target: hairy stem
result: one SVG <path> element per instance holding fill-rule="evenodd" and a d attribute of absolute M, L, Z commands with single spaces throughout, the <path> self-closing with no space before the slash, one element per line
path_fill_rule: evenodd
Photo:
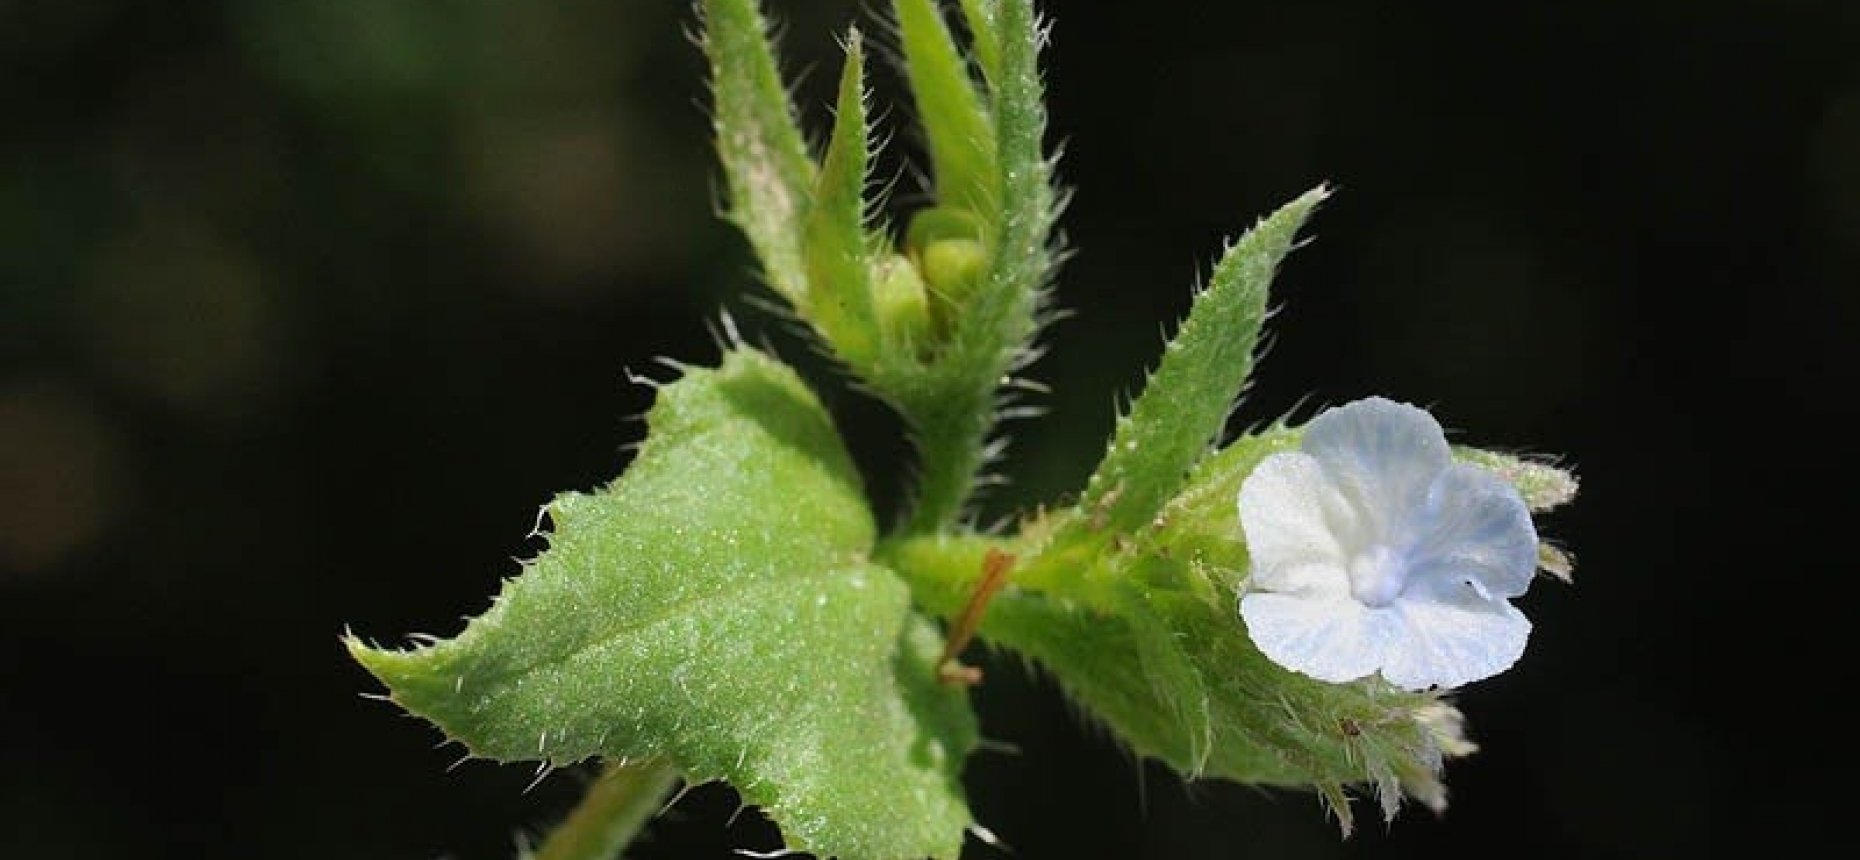
<path fill-rule="evenodd" d="M 678 782 L 679 774 L 669 763 L 655 759 L 609 763 L 578 805 L 531 856 L 532 860 L 614 860 L 658 811 L 666 795 Z"/>
<path fill-rule="evenodd" d="M 1098 560 L 1106 550 L 1102 544 L 1088 540 L 1069 539 L 1059 545 L 1042 539 L 1006 538 L 969 534 L 941 534 L 896 538 L 881 542 L 875 553 L 876 559 L 901 574 L 910 586 L 917 605 L 926 612 L 953 622 L 960 617 L 979 585 L 987 579 L 991 554 L 1003 554 L 1015 558 L 1013 569 L 1004 582 L 993 584 L 1019 594 L 1052 596 L 1087 606 L 1108 606 L 1107 571 Z"/>
<path fill-rule="evenodd" d="M 960 517 L 986 459 L 986 436 L 993 418 L 990 392 L 957 389 L 939 393 L 945 400 L 919 412 L 921 425 L 916 430 L 920 461 L 918 496 L 905 531 L 910 534 L 927 535 L 948 529 Z"/>

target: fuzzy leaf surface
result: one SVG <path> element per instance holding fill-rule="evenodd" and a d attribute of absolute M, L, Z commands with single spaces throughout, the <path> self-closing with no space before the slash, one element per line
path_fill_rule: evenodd
<path fill-rule="evenodd" d="M 958 48 L 936 0 L 895 0 L 894 6 L 906 68 L 931 155 L 937 197 L 943 205 L 978 211 L 998 197 L 992 122 L 968 70 L 968 63 Z M 992 46 L 992 33 L 976 42 Z"/>
<path fill-rule="evenodd" d="M 868 172 L 869 135 L 864 86 L 864 52 L 861 36 L 855 28 L 847 36 L 845 61 L 837 95 L 834 125 L 805 226 L 804 247 L 811 292 L 801 309 L 841 358 L 856 369 L 868 368 L 878 347 L 879 329 L 873 307 L 864 192 Z"/>
<path fill-rule="evenodd" d="M 1327 193 L 1322 187 L 1300 196 L 1257 224 L 1227 250 L 1213 272 L 1207 287 L 1197 295 L 1188 317 L 1167 346 L 1160 363 L 1131 409 L 1119 419 L 1110 448 L 1089 483 L 1085 498 L 1114 529 L 1129 530 L 1145 524 L 1181 486 L 1191 468 L 1212 448 L 1251 371 L 1260 330 L 1266 316 L 1269 287 L 1279 263 L 1292 248 L 1298 230 Z"/>
<path fill-rule="evenodd" d="M 1000 50 L 996 24 L 999 14 L 999 0 L 961 0 L 961 6 L 972 41 L 972 50 L 986 80 L 993 81 L 1000 78 Z"/>
<path fill-rule="evenodd" d="M 485 759 L 567 763 L 593 757 L 663 757 L 694 781 L 725 779 L 778 822 L 790 847 L 843 858 L 955 858 L 969 820 L 957 775 L 974 741 L 974 720 L 962 693 L 934 681 L 941 637 L 911 606 L 909 590 L 894 573 L 866 559 L 875 532 L 858 480 L 825 410 L 790 369 L 744 349 L 662 388 L 648 418 L 649 438 L 627 473 L 599 492 L 564 494 L 552 503 L 549 547 L 457 638 L 410 651 L 380 650 L 350 639 L 351 654 L 388 686 L 394 700 Z"/>
<path fill-rule="evenodd" d="M 716 146 L 727 179 L 729 218 L 742 229 L 760 260 L 769 287 L 792 303 L 802 305 L 808 295 L 801 223 L 806 212 L 817 169 L 810 156 L 776 62 L 767 27 L 756 0 L 702 0 L 703 46 L 711 68 L 713 95 L 712 111 Z"/>

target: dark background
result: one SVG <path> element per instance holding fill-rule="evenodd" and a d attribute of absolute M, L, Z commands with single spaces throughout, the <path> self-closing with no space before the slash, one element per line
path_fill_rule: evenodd
<path fill-rule="evenodd" d="M 792 358 L 806 351 L 750 306 L 747 250 L 712 214 L 715 184 L 689 7 L 675 0 L 511 2 L 0 0 L 0 857 L 505 858 L 514 828 L 559 815 L 577 791 L 566 775 L 523 795 L 528 770 L 452 763 L 429 729 L 357 694 L 374 688 L 336 643 L 345 626 L 386 641 L 413 629 L 452 633 L 514 569 L 538 505 L 559 489 L 595 487 L 623 468 L 648 393 L 623 378 L 658 355 L 703 362 L 716 355 L 705 325 L 722 305 Z M 988 735 L 1022 751 L 979 754 L 968 771 L 976 814 L 1026 857 L 1711 856 L 1737 837 L 1811 833 L 1836 826 L 1835 761 L 1846 754 L 1852 716 L 1818 705 L 1854 678 L 1845 637 L 1855 366 L 1847 346 L 1860 296 L 1860 5 L 1828 2 L 1286 3 L 1047 3 L 1058 24 L 1048 66 L 1054 131 L 1076 199 L 1062 225 L 1079 254 L 1064 270 L 1057 298 L 1077 314 L 1053 330 L 1035 376 L 1053 384 L 1050 419 L 1019 426 L 998 515 L 1074 489 L 1094 461 L 1119 392 L 1130 393 L 1223 238 L 1319 180 L 1341 188 L 1279 280 L 1276 343 L 1239 420 L 1378 393 L 1431 405 L 1464 441 L 1564 454 L 1586 478 L 1582 499 L 1546 526 L 1579 555 L 1576 587 L 1541 582 L 1521 602 L 1538 629 L 1520 666 L 1461 695 L 1483 753 L 1448 770 L 1455 803 L 1443 821 L 1417 810 L 1341 843 L 1311 796 L 1180 781 L 1132 759 L 1040 682 L 1002 661 L 977 694 Z M 708 786 L 655 825 L 637 857 L 721 857 L 731 847 L 771 848 L 770 831 Z M 849 0 L 776 3 L 809 121 L 820 129 Z M 840 392 L 832 397 L 869 468 L 901 453 L 885 411 Z M 897 477 L 879 470 L 873 492 L 895 504 Z M 907 179 L 896 204 L 922 200 Z"/>

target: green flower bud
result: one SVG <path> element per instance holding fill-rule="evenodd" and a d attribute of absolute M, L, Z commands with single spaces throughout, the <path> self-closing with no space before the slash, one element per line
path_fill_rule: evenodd
<path fill-rule="evenodd" d="M 912 219 L 906 235 L 906 249 L 931 293 L 938 299 L 936 310 L 943 324 L 958 313 L 981 280 L 989 261 L 989 257 L 980 221 L 968 212 L 945 208 L 932 208 L 917 213 Z"/>
<path fill-rule="evenodd" d="M 933 241 L 922 249 L 919 259 L 924 279 L 956 304 L 966 297 L 986 266 L 988 252 L 980 240 L 954 238 Z"/>
<path fill-rule="evenodd" d="M 872 306 L 884 341 L 897 347 L 919 350 L 931 340 L 929 305 L 924 281 L 916 265 L 904 256 L 893 254 L 880 258 L 875 264 L 872 281 Z"/>

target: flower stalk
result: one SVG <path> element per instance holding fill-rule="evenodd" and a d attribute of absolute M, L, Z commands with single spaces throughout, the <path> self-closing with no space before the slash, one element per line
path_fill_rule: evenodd
<path fill-rule="evenodd" d="M 530 860 L 613 860 L 661 809 L 666 797 L 681 780 L 678 771 L 662 759 L 622 760 L 607 763 L 599 776 L 568 816 L 550 832 L 545 841 L 530 854 Z"/>

